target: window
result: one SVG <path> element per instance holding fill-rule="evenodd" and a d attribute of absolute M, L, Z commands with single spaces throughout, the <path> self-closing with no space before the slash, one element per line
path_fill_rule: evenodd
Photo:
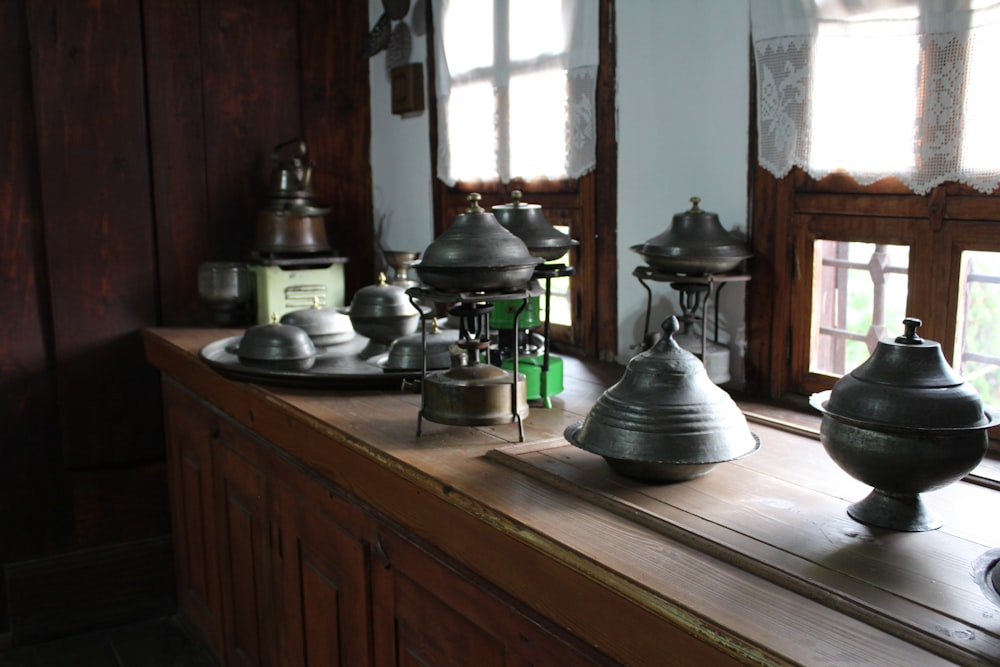
<path fill-rule="evenodd" d="M 599 60 L 597 0 L 495 0 L 480 2 L 437 0 L 433 3 L 440 36 L 434 40 L 438 133 L 437 174 L 446 184 L 472 180 L 509 182 L 513 176 L 525 180 L 578 178 L 595 167 L 594 93 Z"/>
<path fill-rule="evenodd" d="M 951 36 L 883 35 L 877 55 L 860 45 L 852 54 L 824 43 L 824 28 L 819 26 L 815 39 L 795 43 L 796 58 L 816 64 L 816 71 L 799 67 L 801 76 L 816 77 L 800 88 L 812 110 L 807 126 L 808 151 L 797 145 L 784 171 L 775 172 L 774 120 L 781 114 L 761 106 L 774 103 L 779 94 L 761 96 L 760 87 L 782 87 L 772 76 L 782 53 L 755 40 L 755 75 L 758 88 L 756 133 L 761 165 L 754 171 L 752 289 L 748 290 L 748 380 L 751 389 L 773 396 L 799 396 L 825 389 L 868 357 L 879 339 L 901 334 L 903 315 L 922 319 L 921 337 L 940 342 L 948 362 L 976 387 L 987 406 L 1000 407 L 1000 338 L 994 334 L 1000 319 L 1000 207 L 1000 149 L 982 150 L 983 146 L 1000 146 L 999 102 L 983 85 L 987 69 L 995 74 L 998 15 L 993 3 L 973 1 L 962 17 L 964 26 Z M 845 77 L 869 98 L 863 109 L 837 96 L 838 87 L 825 83 Z M 954 129 L 947 137 L 920 132 L 930 115 L 937 125 Z M 863 79 L 882 81 L 890 92 L 885 104 L 875 101 L 884 91 L 872 92 Z M 837 9 L 849 3 L 817 2 L 820 11 Z M 939 104 L 942 92 L 956 95 L 949 105 Z M 918 3 L 902 9 L 911 20 Z M 856 6 L 869 8 L 880 3 L 871 0 Z M 836 41 L 843 26 L 831 26 Z M 952 59 L 941 55 L 941 48 L 951 49 Z M 940 173 L 954 179 L 940 182 Z"/>
<path fill-rule="evenodd" d="M 439 235 L 466 206 L 469 192 L 480 192 L 483 208 L 511 202 L 511 191 L 521 189 L 525 202 L 541 205 L 548 221 L 581 242 L 565 261 L 576 269 L 571 277 L 552 280 L 552 340 L 562 347 L 591 356 L 614 357 L 616 347 L 615 280 L 605 275 L 598 281 L 600 267 L 614 266 L 616 254 L 615 227 L 616 161 L 613 125 L 614 87 L 613 0 L 496 0 L 481 2 L 434 0 L 431 31 L 428 38 L 431 84 L 436 93 L 431 108 L 435 233 Z"/>

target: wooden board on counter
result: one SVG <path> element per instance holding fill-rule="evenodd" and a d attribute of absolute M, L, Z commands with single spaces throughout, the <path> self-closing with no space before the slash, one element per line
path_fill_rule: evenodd
<path fill-rule="evenodd" d="M 994 519 L 1000 509 L 1000 497 L 992 490 L 961 482 L 929 495 L 927 502 L 947 519 L 944 527 L 936 531 L 905 533 L 866 526 L 853 521 L 845 512 L 848 503 L 863 498 L 871 489 L 843 473 L 827 456 L 818 442 L 785 430 L 753 423 L 763 445 L 756 455 L 718 466 L 703 477 L 680 483 L 655 485 L 614 474 L 601 457 L 560 441 L 492 449 L 488 457 L 676 540 L 696 547 L 736 566 L 915 643 L 969 654 L 970 659 L 992 660 L 1000 654 L 1000 611 L 983 593 L 972 574 L 975 561 L 993 546 L 1000 545 L 1000 527 Z"/>

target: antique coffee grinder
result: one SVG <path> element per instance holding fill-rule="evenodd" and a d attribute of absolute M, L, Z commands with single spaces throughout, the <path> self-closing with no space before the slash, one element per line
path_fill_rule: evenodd
<path fill-rule="evenodd" d="M 551 354 L 551 303 L 551 282 L 553 278 L 573 275 L 575 271 L 571 264 L 557 262 L 579 243 L 551 225 L 545 217 L 540 205 L 523 203 L 521 191 L 515 189 L 511 194 L 512 202 L 492 207 L 495 217 L 505 228 L 523 241 L 531 254 L 544 262 L 536 266 L 532 278 L 536 285 L 544 284 L 544 294 L 529 297 L 525 302 L 515 301 L 498 303 L 492 323 L 498 331 L 499 347 L 498 359 L 502 368 L 513 368 L 516 358 L 527 379 L 528 399 L 541 399 L 545 408 L 551 407 L 551 397 L 563 391 L 563 359 Z M 544 311 L 540 302 L 544 295 Z M 538 327 L 542 327 L 542 334 L 537 333 Z M 512 316 L 519 313 L 517 321 Z M 535 291 L 542 292 L 539 286 Z"/>
<path fill-rule="evenodd" d="M 330 209 L 315 200 L 312 183 L 312 163 L 308 162 L 306 142 L 300 139 L 293 139 L 275 147 L 272 157 L 275 163 L 271 178 L 268 200 L 257 216 L 254 244 L 249 267 L 254 277 L 256 290 L 256 319 L 259 324 L 269 322 L 274 315 L 280 317 L 289 312 L 307 308 L 317 301 L 321 307 L 343 307 L 345 289 L 344 268 L 347 258 L 341 257 L 331 248 L 326 235 L 325 216 Z"/>

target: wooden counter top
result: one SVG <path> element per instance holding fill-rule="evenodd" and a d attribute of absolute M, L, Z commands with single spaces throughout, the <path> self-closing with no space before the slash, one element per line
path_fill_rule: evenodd
<path fill-rule="evenodd" d="M 442 425 L 423 420 L 421 437 L 416 434 L 420 395 L 391 391 L 343 391 L 272 387 L 229 380 L 198 359 L 200 347 L 237 332 L 213 329 L 154 329 L 144 332 L 148 358 L 160 370 L 367 505 L 395 521 L 532 608 L 626 664 L 663 664 L 671 653 L 671 637 L 690 635 L 706 641 L 706 655 L 758 664 L 871 664 L 888 665 L 983 664 L 1000 662 L 1000 610 L 984 596 L 971 572 L 976 558 L 1000 544 L 1000 493 L 962 482 L 928 495 L 928 501 L 945 519 L 945 528 L 925 533 L 898 533 L 866 527 L 849 519 L 843 510 L 870 490 L 843 473 L 809 435 L 761 423 L 751 424 L 763 445 L 756 455 L 720 466 L 702 478 L 672 485 L 648 486 L 612 474 L 600 458 L 568 445 L 562 437 L 564 427 L 584 417 L 605 388 L 620 377 L 623 368 L 564 358 L 564 393 L 552 398 L 552 409 L 532 406 L 519 444 L 516 424 L 474 428 Z"/>

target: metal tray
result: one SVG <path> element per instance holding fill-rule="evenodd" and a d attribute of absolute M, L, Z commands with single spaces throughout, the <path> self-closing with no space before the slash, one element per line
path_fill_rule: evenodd
<path fill-rule="evenodd" d="M 399 388 L 404 380 L 420 379 L 421 371 L 402 371 L 385 369 L 379 362 L 380 355 L 369 359 L 362 359 L 359 354 L 369 342 L 367 337 L 357 335 L 350 341 L 321 349 L 313 366 L 305 370 L 280 369 L 242 363 L 236 354 L 236 349 L 243 335 L 237 335 L 212 342 L 204 346 L 199 353 L 200 358 L 210 366 L 231 379 L 243 381 L 298 387 L 345 389 Z"/>

